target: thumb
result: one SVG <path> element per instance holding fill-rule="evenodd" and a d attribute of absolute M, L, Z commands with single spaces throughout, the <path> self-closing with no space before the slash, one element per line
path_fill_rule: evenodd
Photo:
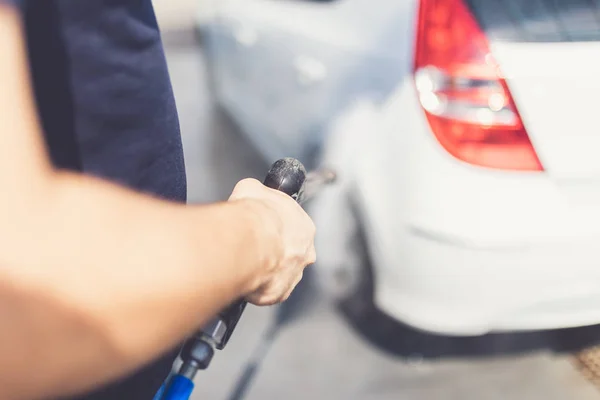
<path fill-rule="evenodd" d="M 247 178 L 238 182 L 235 186 L 228 200 L 234 200 L 248 197 L 253 195 L 258 190 L 262 189 L 263 187 L 262 183 L 256 179 L 252 178 Z"/>

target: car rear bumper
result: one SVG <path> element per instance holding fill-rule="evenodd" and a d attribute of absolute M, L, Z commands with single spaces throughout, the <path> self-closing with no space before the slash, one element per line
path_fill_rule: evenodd
<path fill-rule="evenodd" d="M 478 335 L 492 331 L 552 329 L 597 324 L 600 320 L 600 282 L 597 247 L 600 237 L 571 243 L 567 241 L 507 248 L 471 247 L 459 238 L 446 237 L 412 228 L 398 241 L 396 249 L 389 259 L 394 261 L 394 265 L 376 267 L 375 302 L 381 310 L 399 320 L 424 330 L 451 335 Z"/>

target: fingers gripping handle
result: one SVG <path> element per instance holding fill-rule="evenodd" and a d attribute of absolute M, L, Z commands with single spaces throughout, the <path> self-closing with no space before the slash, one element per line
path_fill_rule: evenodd
<path fill-rule="evenodd" d="M 263 183 L 266 186 L 280 191 L 288 195 L 298 202 L 302 201 L 307 173 L 304 166 L 298 160 L 291 158 L 286 158 L 276 161 L 271 167 Z M 212 321 L 207 325 L 203 331 L 204 334 L 210 336 L 214 342 L 217 349 L 222 350 L 228 342 L 247 304 L 245 300 L 239 300 L 225 309 Z"/>

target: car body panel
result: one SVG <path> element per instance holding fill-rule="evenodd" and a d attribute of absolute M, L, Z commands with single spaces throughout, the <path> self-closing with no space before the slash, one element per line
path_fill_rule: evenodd
<path fill-rule="evenodd" d="M 197 27 L 202 27 L 207 25 L 213 23 L 217 15 L 219 3 L 226 0 L 197 0 L 196 6 L 197 10 L 196 14 L 195 21 Z"/>
<path fill-rule="evenodd" d="M 366 0 L 342 0 L 329 3 L 318 3 L 297 1 L 249 0 L 241 5 L 232 0 L 220 7 L 219 15 L 222 20 L 229 17 L 233 8 L 248 30 L 253 30 L 257 38 L 254 46 L 233 59 L 217 61 L 222 84 L 228 88 L 223 96 L 233 116 L 265 157 L 270 160 L 285 156 L 294 156 L 310 164 L 310 156 L 320 144 L 331 120 L 357 99 L 368 97 L 381 101 L 400 78 L 400 65 L 402 61 L 394 48 L 402 42 L 407 26 L 390 23 L 404 13 L 405 2 L 386 0 L 378 7 L 372 7 L 372 3 Z M 242 64 L 253 70 L 247 74 L 253 80 L 241 83 L 235 72 Z M 237 67 L 225 65 L 229 61 L 238 63 Z M 225 29 L 234 29 L 228 23 Z"/>
<path fill-rule="evenodd" d="M 563 180 L 590 180 L 600 184 L 600 136 L 595 129 L 598 117 L 598 94 L 600 90 L 600 57 L 590 56 L 600 53 L 600 42 L 565 43 L 495 43 L 494 53 L 500 64 L 531 140 L 546 171 L 555 178 Z"/>
<path fill-rule="evenodd" d="M 493 331 L 562 328 L 600 323 L 600 255 L 596 245 L 600 240 L 600 185 L 596 184 L 600 157 L 594 157 L 600 143 L 593 131 L 593 95 L 600 81 L 594 74 L 598 62 L 592 59 L 597 43 L 522 43 L 492 40 L 492 51 L 500 63 L 512 95 L 545 171 L 535 172 L 493 170 L 466 164 L 447 153 L 432 133 L 418 99 L 412 73 L 418 0 L 374 2 L 366 0 L 341 0 L 320 4 L 307 1 L 246 0 L 237 10 L 239 18 L 261 30 L 256 46 L 233 59 L 223 56 L 218 65 L 222 86 L 229 79 L 228 94 L 219 98 L 268 161 L 288 155 L 310 161 L 310 153 L 319 149 L 319 161 L 337 168 L 340 180 L 336 189 L 316 199 L 311 207 L 319 232 L 317 239 L 320 271 L 345 259 L 350 225 L 341 219 L 350 215 L 340 210 L 351 196 L 357 203 L 373 266 L 375 303 L 387 314 L 420 329 L 451 335 L 477 335 Z M 226 67 L 228 61 L 246 65 L 254 82 L 239 83 L 233 72 L 241 65 Z"/>
<path fill-rule="evenodd" d="M 205 28 L 207 52 L 212 66 L 215 82 L 213 82 L 219 101 L 231 109 L 242 126 L 254 126 L 260 122 L 258 103 L 253 100 L 256 96 L 255 90 L 257 78 L 260 74 L 259 65 L 259 60 L 255 57 L 259 43 L 257 21 L 247 17 L 252 9 L 245 0 L 227 0 L 219 5 L 217 15 L 212 24 Z"/>

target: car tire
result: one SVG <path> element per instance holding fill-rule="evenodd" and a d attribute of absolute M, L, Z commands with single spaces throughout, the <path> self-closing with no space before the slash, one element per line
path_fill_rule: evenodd
<path fill-rule="evenodd" d="M 309 213 L 313 216 L 318 227 L 318 259 L 316 267 L 318 284 L 321 292 L 330 304 L 334 305 L 342 314 L 350 319 L 361 319 L 373 309 L 373 301 L 374 285 L 372 264 L 369 256 L 367 240 L 361 217 L 355 202 L 351 198 L 351 194 L 343 189 L 334 187 L 327 189 L 314 200 L 314 208 L 309 208 Z"/>
<path fill-rule="evenodd" d="M 356 221 L 356 228 L 349 242 L 353 253 L 353 257 L 358 263 L 350 268 L 338 270 L 336 274 L 336 278 L 340 286 L 340 290 L 337 296 L 337 306 L 345 317 L 353 321 L 362 320 L 375 309 L 374 300 L 374 285 L 373 266 L 369 252 L 368 243 L 363 222 L 354 203 L 350 200 L 350 208 Z"/>

